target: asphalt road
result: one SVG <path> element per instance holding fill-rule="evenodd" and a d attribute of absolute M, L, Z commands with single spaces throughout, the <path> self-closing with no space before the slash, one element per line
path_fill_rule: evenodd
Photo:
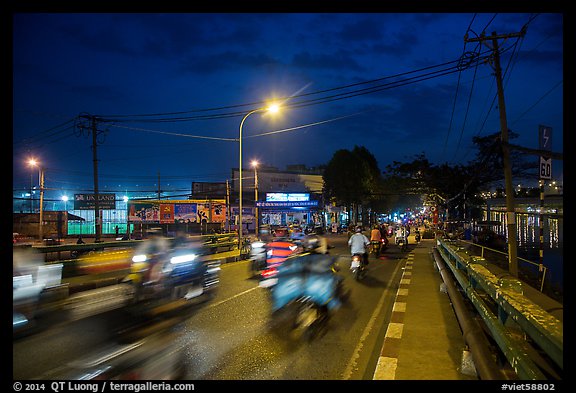
<path fill-rule="evenodd" d="M 258 286 L 258 279 L 250 275 L 248 261 L 233 262 L 222 265 L 220 281 L 215 297 L 182 311 L 180 323 L 174 328 L 176 344 L 183 349 L 183 380 L 353 380 L 372 379 L 407 252 L 401 254 L 396 246 L 391 246 L 379 260 L 371 256 L 366 278 L 360 282 L 354 281 L 349 270 L 350 258 L 346 235 L 329 235 L 330 253 L 338 258 L 345 287 L 351 290 L 350 300 L 333 314 L 323 335 L 310 341 L 291 335 L 289 331 L 272 323 L 269 290 Z M 13 341 L 13 378 L 19 380 L 42 379 L 56 379 L 70 362 L 110 344 L 114 337 L 110 334 L 127 321 L 121 316 L 121 311 L 115 311 L 68 323 Z"/>

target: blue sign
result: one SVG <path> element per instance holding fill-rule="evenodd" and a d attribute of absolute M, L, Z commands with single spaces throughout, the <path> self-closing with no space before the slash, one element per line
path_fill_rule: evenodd
<path fill-rule="evenodd" d="M 306 201 L 310 200 L 310 193 L 266 193 L 266 202 L 285 202 Z"/>
<path fill-rule="evenodd" d="M 318 206 L 318 201 L 316 200 L 310 200 L 310 201 L 282 202 L 271 202 L 257 201 L 256 204 L 257 207 L 311 207 Z"/>

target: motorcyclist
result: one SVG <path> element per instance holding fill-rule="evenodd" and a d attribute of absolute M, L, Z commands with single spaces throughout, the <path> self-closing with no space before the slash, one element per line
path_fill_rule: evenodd
<path fill-rule="evenodd" d="M 289 257 L 278 269 L 278 282 L 272 291 L 273 310 L 277 311 L 300 296 L 309 296 L 318 304 L 329 309 L 335 309 L 348 298 L 343 289 L 343 278 L 334 273 L 340 271 L 337 262 L 337 258 L 329 255 L 326 238 L 315 235 L 311 235 L 302 240 L 303 252 Z M 295 281 L 299 285 L 294 285 Z"/>
<path fill-rule="evenodd" d="M 401 226 L 397 229 L 396 234 L 396 244 L 400 244 L 399 243 L 401 239 L 407 247 L 408 243 L 408 233 L 410 233 L 406 230 L 405 226 Z"/>
<path fill-rule="evenodd" d="M 421 238 L 421 234 L 419 229 L 418 226 L 415 230 L 415 239 L 417 243 L 420 243 Z"/>
<path fill-rule="evenodd" d="M 377 243 L 376 256 L 380 256 L 382 244 L 381 242 L 382 238 L 381 232 L 378 225 L 376 224 L 371 231 L 370 237 L 370 241 L 372 244 Z"/>
<path fill-rule="evenodd" d="M 389 233 L 388 231 L 388 227 L 386 224 L 382 224 L 381 229 L 380 227 L 381 236 L 383 240 L 383 250 L 384 250 L 388 247 L 389 243 L 388 237 Z"/>
<path fill-rule="evenodd" d="M 135 251 L 135 255 L 145 255 L 145 262 L 149 265 L 145 272 L 143 282 L 145 284 L 150 284 L 157 283 L 160 279 L 161 272 L 163 264 L 159 262 L 167 255 L 170 248 L 168 240 L 158 232 L 152 230 L 148 232 L 149 238 L 144 241 Z"/>
<path fill-rule="evenodd" d="M 348 239 L 348 244 L 351 248 L 351 254 L 353 255 L 358 254 L 362 255 L 362 260 L 364 265 L 368 265 L 369 261 L 368 260 L 368 255 L 367 248 L 370 242 L 366 236 L 362 232 L 361 226 L 357 226 L 353 235 Z"/>

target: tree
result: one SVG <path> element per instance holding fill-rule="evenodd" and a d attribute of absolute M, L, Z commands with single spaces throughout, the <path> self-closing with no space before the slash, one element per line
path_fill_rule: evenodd
<path fill-rule="evenodd" d="M 357 213 L 359 205 L 369 205 L 376 200 L 381 182 L 381 177 L 377 162 L 374 156 L 364 147 L 355 146 L 352 151 L 344 149 L 336 151 L 329 163 L 327 165 L 323 175 L 323 179 L 324 185 L 323 192 L 325 200 L 335 202 L 336 204 L 345 206 Z"/>

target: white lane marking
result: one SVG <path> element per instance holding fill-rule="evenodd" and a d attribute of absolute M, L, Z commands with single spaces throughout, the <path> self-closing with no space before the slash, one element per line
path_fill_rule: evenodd
<path fill-rule="evenodd" d="M 212 308 L 222 304 L 238 297 L 248 293 L 254 290 L 259 289 L 261 289 L 257 286 L 255 287 L 254 287 L 239 293 L 230 297 L 209 305 L 205 307 L 205 309 Z"/>
<path fill-rule="evenodd" d="M 390 289 L 388 285 L 386 289 L 382 294 L 378 302 L 377 306 L 371 316 L 369 321 L 364 330 L 356 347 L 350 360 L 347 365 L 343 374 L 343 379 L 347 380 L 351 378 L 353 372 L 357 365 L 357 360 L 360 356 L 360 353 L 364 345 L 364 342 L 370 333 L 374 325 L 375 321 L 377 317 L 381 312 L 381 310 L 384 304 L 384 300 Z M 394 272 L 394 278 L 402 265 L 398 264 Z"/>

